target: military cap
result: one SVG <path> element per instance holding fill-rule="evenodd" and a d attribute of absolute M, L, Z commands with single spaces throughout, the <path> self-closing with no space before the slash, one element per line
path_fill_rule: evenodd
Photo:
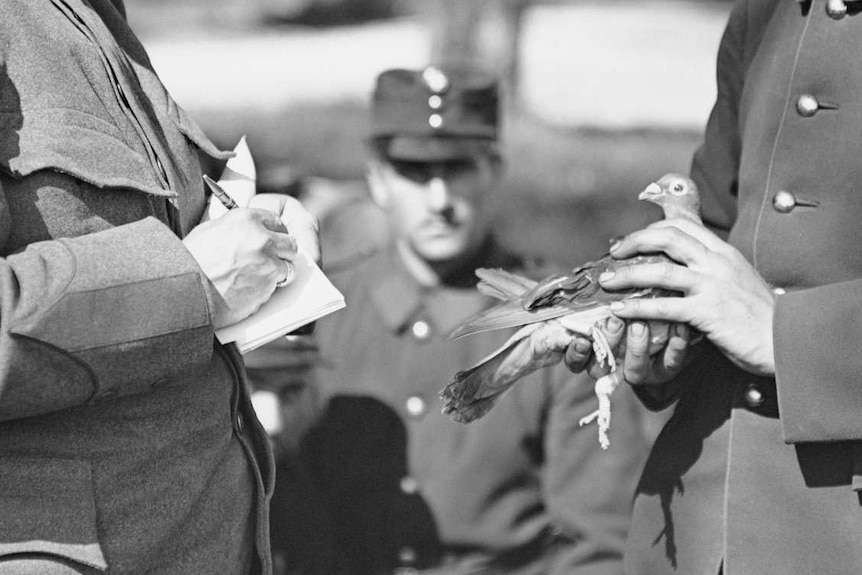
<path fill-rule="evenodd" d="M 498 135 L 499 90 L 496 79 L 479 69 L 463 66 L 436 67 L 432 66 L 421 70 L 394 69 L 385 71 L 378 76 L 372 100 L 371 137 L 379 146 L 384 156 L 394 159 L 420 161 L 437 161 L 470 157 L 485 152 L 496 143 Z"/>

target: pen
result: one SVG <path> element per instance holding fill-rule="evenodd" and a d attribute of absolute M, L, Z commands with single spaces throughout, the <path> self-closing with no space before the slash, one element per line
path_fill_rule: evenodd
<path fill-rule="evenodd" d="M 226 209 L 230 210 L 235 209 L 240 207 L 238 203 L 215 181 L 204 173 L 203 179 L 216 198 L 223 204 Z"/>

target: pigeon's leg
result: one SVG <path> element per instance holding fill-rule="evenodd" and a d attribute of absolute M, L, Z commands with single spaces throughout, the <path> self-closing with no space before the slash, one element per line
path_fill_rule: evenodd
<path fill-rule="evenodd" d="M 610 396 L 619 385 L 620 379 L 616 371 L 616 361 L 611 348 L 606 338 L 599 328 L 594 327 L 591 331 L 594 350 L 598 363 L 610 367 L 610 373 L 599 378 L 595 384 L 595 392 L 598 398 L 599 405 L 597 410 L 579 420 L 580 427 L 597 420 L 599 443 L 603 449 L 607 449 L 609 445 L 608 434 L 611 416 L 610 401 Z"/>
<path fill-rule="evenodd" d="M 593 326 L 590 331 L 593 342 L 593 347 L 596 358 L 599 365 L 609 367 L 611 372 L 615 371 L 616 365 L 616 361 L 610 345 L 604 333 L 597 327 Z"/>
<path fill-rule="evenodd" d="M 608 434 L 611 418 L 610 397 L 615 390 L 619 386 L 620 380 L 619 376 L 615 371 L 599 378 L 596 382 L 595 387 L 595 392 L 598 398 L 599 406 L 597 410 L 579 420 L 579 425 L 583 426 L 591 423 L 597 420 L 599 443 L 603 449 L 608 449 L 609 445 L 609 439 Z"/>

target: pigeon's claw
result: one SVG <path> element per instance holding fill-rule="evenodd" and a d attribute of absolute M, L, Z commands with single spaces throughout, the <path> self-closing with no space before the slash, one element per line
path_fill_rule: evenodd
<path fill-rule="evenodd" d="M 590 335 L 593 342 L 593 347 L 597 362 L 600 366 L 607 367 L 612 371 L 616 368 L 616 361 L 611 347 L 606 337 L 599 327 L 594 325 L 590 330 Z"/>
<path fill-rule="evenodd" d="M 602 449 L 608 449 L 610 444 L 608 435 L 611 417 L 610 397 L 622 380 L 619 375 L 615 370 L 610 373 L 601 377 L 596 381 L 595 388 L 595 392 L 598 398 L 599 406 L 597 410 L 579 420 L 579 425 L 584 426 L 596 421 L 598 426 L 598 439 Z"/>

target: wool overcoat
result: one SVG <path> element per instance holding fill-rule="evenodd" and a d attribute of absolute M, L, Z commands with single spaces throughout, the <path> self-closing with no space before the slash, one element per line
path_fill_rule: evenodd
<path fill-rule="evenodd" d="M 638 488 L 626 564 L 629 574 L 716 575 L 723 561 L 724 575 L 862 574 L 862 248 L 862 63 L 862 5 L 822 0 L 741 0 L 734 7 L 718 53 L 718 95 L 702 145 L 694 158 L 692 173 L 704 196 L 704 215 L 709 224 L 729 232 L 729 238 L 778 294 L 773 327 L 776 369 L 775 378 L 756 377 L 739 370 L 708 344 L 682 376 L 682 394 L 672 417 L 657 440 Z"/>
<path fill-rule="evenodd" d="M 205 205 L 198 153 L 224 158 L 170 97 L 151 68 L 145 52 L 125 23 L 122 3 L 105 0 L 0 0 L 0 405 L 0 573 L 139 573 L 183 574 L 242 573 L 255 560 L 269 573 L 267 497 L 271 487 L 271 457 L 244 388 L 242 362 L 235 349 L 215 343 L 211 318 L 213 288 L 180 240 L 198 221 Z"/>
<path fill-rule="evenodd" d="M 492 303 L 475 289 L 476 266 L 515 269 L 516 261 L 491 244 L 444 285 L 422 286 L 409 272 L 392 244 L 329 275 L 348 300 L 348 309 L 318 321 L 317 330 L 322 358 L 315 377 L 328 400 L 322 417 L 303 443 L 304 459 L 325 496 L 348 573 L 361 574 L 411 572 L 434 567 L 433 573 L 504 573 L 621 574 L 622 547 L 629 518 L 631 495 L 648 448 L 640 432 L 640 406 L 630 393 L 615 398 L 610 450 L 600 450 L 594 426 L 579 428 L 578 420 L 598 407 L 590 377 L 572 375 L 563 368 L 541 370 L 515 385 L 483 419 L 469 424 L 455 423 L 442 414 L 438 394 L 456 372 L 471 366 L 504 342 L 510 332 L 489 332 L 451 342 L 445 338 L 460 322 Z"/>

